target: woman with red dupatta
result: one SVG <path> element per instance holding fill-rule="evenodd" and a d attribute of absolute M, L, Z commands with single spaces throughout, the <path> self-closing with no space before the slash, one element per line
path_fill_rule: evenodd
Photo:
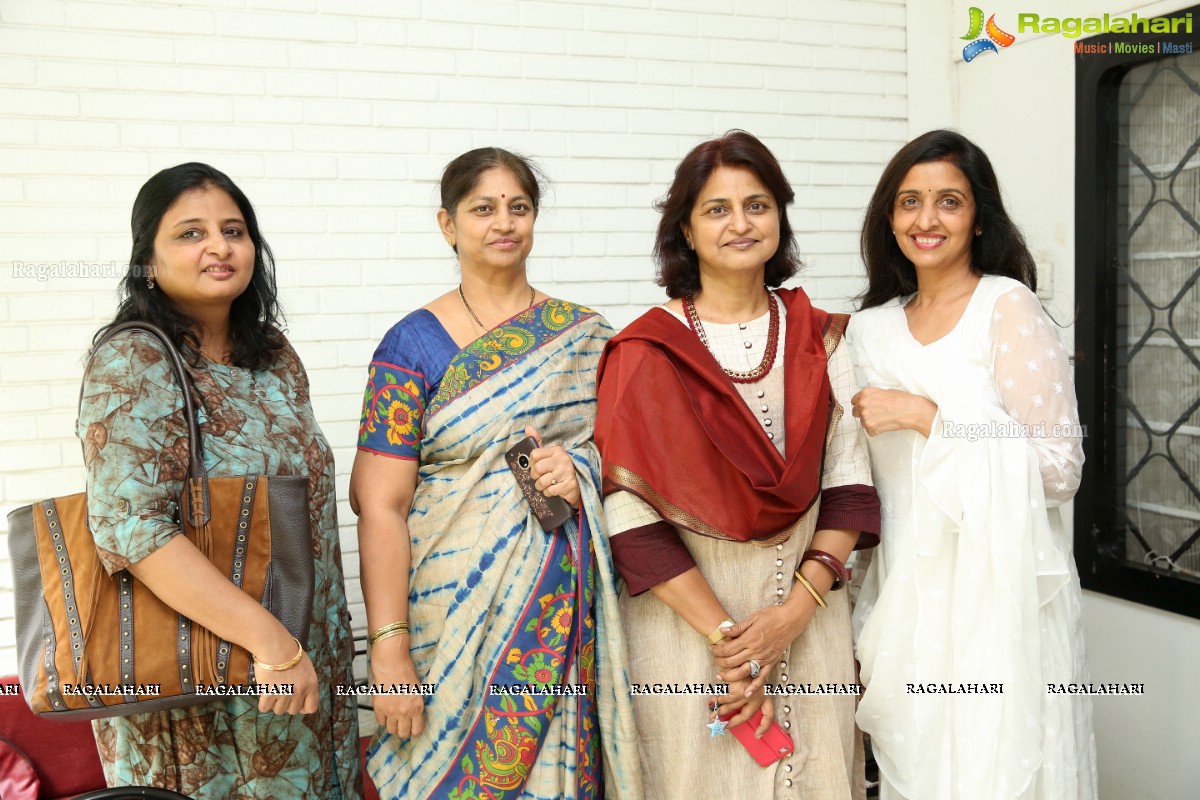
<path fill-rule="evenodd" d="M 682 160 L 661 210 L 654 255 L 670 302 L 650 310 L 611 340 L 600 363 L 596 439 L 603 459 L 603 490 L 615 565 L 626 583 L 620 594 L 646 797 L 862 798 L 864 794 L 862 743 L 854 724 L 857 691 L 847 591 L 845 561 L 854 548 L 878 542 L 879 510 L 864 439 L 847 405 L 857 390 L 848 348 L 838 346 L 847 318 L 815 309 L 802 289 L 777 289 L 800 266 L 786 208 L 795 198 L 774 155 L 753 135 L 736 131 L 698 146 Z M 795 750 L 763 768 L 728 730 L 746 722 L 757 737 L 777 725 L 792 741 Z"/>

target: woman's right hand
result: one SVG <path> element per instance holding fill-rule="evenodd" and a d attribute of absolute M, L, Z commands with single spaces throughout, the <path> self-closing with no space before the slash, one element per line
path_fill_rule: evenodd
<path fill-rule="evenodd" d="M 385 687 L 405 685 L 415 686 L 421 682 L 408 648 L 407 635 L 401 635 L 382 640 L 371 648 L 370 661 L 371 683 Z M 418 736 L 424 731 L 424 699 L 422 694 L 377 694 L 372 697 L 374 712 L 378 724 L 387 728 L 390 733 L 402 737 Z"/>

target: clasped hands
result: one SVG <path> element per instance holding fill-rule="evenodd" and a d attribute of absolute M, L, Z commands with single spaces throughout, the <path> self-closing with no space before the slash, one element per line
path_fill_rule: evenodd
<path fill-rule="evenodd" d="M 791 609 L 783 605 L 771 605 L 753 613 L 731 627 L 722 628 L 726 638 L 710 646 L 718 671 L 717 678 L 730 686 L 728 694 L 718 698 L 720 715 L 724 715 L 737 710 L 737 714 L 728 723 L 733 727 L 749 719 L 761 708 L 763 714 L 761 723 L 756 730 L 756 737 L 764 734 L 773 721 L 773 703 L 763 690 L 771 671 L 794 640 L 804 629 L 806 620 L 798 619 Z M 758 664 L 759 670 L 757 677 L 751 677 L 751 659 Z"/>

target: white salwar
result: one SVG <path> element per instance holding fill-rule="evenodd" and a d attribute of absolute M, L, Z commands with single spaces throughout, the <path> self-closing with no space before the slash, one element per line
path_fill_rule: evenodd
<path fill-rule="evenodd" d="M 858 725 L 870 735 L 882 778 L 881 798 L 924 800 L 1024 798 L 1050 800 L 1097 797 L 1090 702 L 1081 696 L 1051 693 L 1047 685 L 1086 681 L 1080 587 L 1072 556 L 1072 541 L 1057 507 L 1072 498 L 1080 482 L 1083 455 L 1069 361 L 1035 295 L 1017 280 L 985 275 L 953 331 L 924 347 L 908 331 L 903 298 L 853 316 L 846 336 L 868 386 L 909 392 L 932 400 L 939 408 L 929 439 L 909 429 L 869 438 L 873 475 L 882 503 L 882 542 L 867 573 L 854 615 L 864 693 L 857 715 Z"/>

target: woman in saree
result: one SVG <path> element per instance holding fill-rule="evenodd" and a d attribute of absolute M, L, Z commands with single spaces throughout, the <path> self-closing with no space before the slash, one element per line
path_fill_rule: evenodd
<path fill-rule="evenodd" d="M 871 740 L 881 774 L 881 799 L 1077 800 L 1096 797 L 1094 742 L 1088 698 L 1053 691 L 1055 686 L 1086 680 L 1081 620 L 1081 589 L 1072 556 L 1072 541 L 1058 510 L 1079 488 L 1083 455 L 1069 361 L 1036 295 L 1036 266 L 1020 232 L 1005 211 L 995 171 L 982 149 L 958 133 L 937 129 L 905 145 L 886 167 L 869 205 L 861 238 L 869 285 L 847 334 L 868 385 L 852 402 L 866 432 L 883 505 L 883 541 L 866 575 L 855 612 L 864 696 L 856 718 Z"/>
<path fill-rule="evenodd" d="M 612 328 L 590 308 L 548 297 L 529 285 L 525 271 L 541 194 L 537 175 L 527 160 L 499 148 L 481 148 L 457 157 L 443 173 L 438 226 L 461 264 L 461 285 L 404 318 L 385 335 L 371 361 L 350 496 L 358 516 L 362 583 L 371 638 L 371 678 L 376 687 L 435 685 L 430 695 L 377 695 L 373 704 L 379 728 L 369 750 L 368 770 L 384 798 L 640 798 L 624 650 L 598 489 L 600 458 L 591 442 L 595 412 L 595 367 Z M 544 533 L 506 463 L 505 453 L 529 434 L 537 440 L 528 469 L 543 495 L 565 499 L 574 510 L 566 524 Z M 580 693 L 560 696 L 561 686 Z"/>
<path fill-rule="evenodd" d="M 786 208 L 795 197 L 773 153 L 750 133 L 735 131 L 695 147 L 680 163 L 662 209 L 654 252 L 670 302 L 648 311 L 610 341 L 600 368 L 596 440 L 603 457 L 605 502 L 616 565 L 626 582 L 620 598 L 631 663 L 639 747 L 648 798 L 862 798 L 865 792 L 862 738 L 853 724 L 857 692 L 847 591 L 833 591 L 849 581 L 844 564 L 854 547 L 877 543 L 879 511 L 866 454 L 865 439 L 848 410 L 855 377 L 847 346 L 838 346 L 845 317 L 814 308 L 802 289 L 778 289 L 800 266 Z M 760 736 L 775 722 L 792 741 L 793 751 L 763 768 L 734 736 L 720 736 L 727 727 L 747 724 Z M 710 712 L 709 697 L 657 692 L 656 686 L 714 686 L 716 713 Z"/>

